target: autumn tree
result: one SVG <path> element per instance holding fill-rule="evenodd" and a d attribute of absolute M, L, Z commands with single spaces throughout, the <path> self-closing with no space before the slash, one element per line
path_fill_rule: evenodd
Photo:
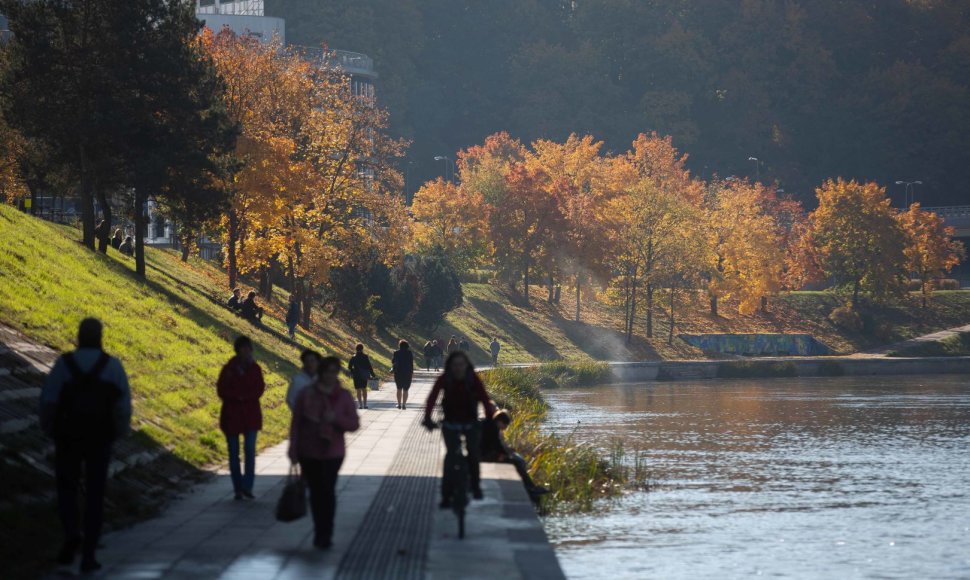
<path fill-rule="evenodd" d="M 904 251 L 906 269 L 917 277 L 920 282 L 922 306 L 926 308 L 928 296 L 932 291 L 934 279 L 940 278 L 961 262 L 966 254 L 962 242 L 952 239 L 954 229 L 944 225 L 943 219 L 936 213 L 922 210 L 919 203 L 913 203 L 906 212 L 899 213 L 897 217 L 906 237 Z"/>
<path fill-rule="evenodd" d="M 488 238 L 488 211 L 481 193 L 439 178 L 427 183 L 416 192 L 411 208 L 414 220 L 414 248 L 421 253 L 426 253 L 435 248 L 441 248 L 458 272 L 465 272 L 479 264 L 486 257 Z"/>
<path fill-rule="evenodd" d="M 548 272 L 552 250 L 557 246 L 558 236 L 563 230 L 563 219 L 557 198 L 561 191 L 559 187 L 549 185 L 549 176 L 539 169 L 529 167 L 523 163 L 517 163 L 510 166 L 506 179 L 507 194 L 503 202 L 494 207 L 490 214 L 490 228 L 493 255 L 497 268 L 513 281 L 521 277 L 523 284 L 523 298 L 529 304 L 529 289 L 534 272 Z"/>
<path fill-rule="evenodd" d="M 848 181 L 840 179 L 827 181 L 817 189 L 818 207 L 809 217 L 813 240 L 822 272 L 851 293 L 851 306 L 857 306 L 861 292 L 878 298 L 898 293 L 905 278 L 906 259 L 904 249 L 907 242 L 906 236 L 885 193 L 885 189 L 873 182 L 861 183 L 854 180 Z"/>

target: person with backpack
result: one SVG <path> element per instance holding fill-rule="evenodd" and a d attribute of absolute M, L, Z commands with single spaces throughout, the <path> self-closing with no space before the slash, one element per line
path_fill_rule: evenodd
<path fill-rule="evenodd" d="M 42 388 L 40 399 L 40 424 L 45 433 L 53 438 L 55 446 L 55 474 L 58 511 L 64 533 L 64 541 L 57 560 L 61 566 L 71 566 L 81 548 L 80 572 L 91 573 L 102 568 L 96 559 L 96 552 L 102 529 L 105 492 L 113 443 L 129 431 L 132 411 L 130 388 L 125 370 L 119 361 L 105 353 L 102 347 L 103 326 L 98 319 L 87 318 L 79 325 L 77 349 L 60 357 L 55 363 Z M 83 473 L 85 494 L 83 522 L 78 510 L 78 497 Z"/>
<path fill-rule="evenodd" d="M 414 371 L 414 357 L 407 340 L 400 340 L 399 345 L 399 350 L 395 351 L 392 356 L 392 370 L 397 390 L 397 409 L 406 409 L 408 395 L 408 391 L 411 385 Z"/>
<path fill-rule="evenodd" d="M 230 473 L 236 500 L 255 499 L 253 492 L 255 477 L 256 434 L 262 427 L 262 417 L 260 399 L 265 390 L 265 383 L 261 367 L 254 359 L 252 342 L 247 336 L 239 336 L 234 343 L 235 356 L 231 358 L 221 370 L 217 384 L 217 393 L 222 402 L 220 417 L 220 428 L 226 437 L 229 459 Z M 243 436 L 244 470 L 240 469 L 240 436 Z"/>
<path fill-rule="evenodd" d="M 355 346 L 355 354 L 349 359 L 348 369 L 352 377 L 359 409 L 367 409 L 367 392 L 368 380 L 372 378 L 377 378 L 369 358 L 364 352 L 364 345 L 359 343 Z"/>

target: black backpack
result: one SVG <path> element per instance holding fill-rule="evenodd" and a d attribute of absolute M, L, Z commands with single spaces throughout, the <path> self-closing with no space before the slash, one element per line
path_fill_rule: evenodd
<path fill-rule="evenodd" d="M 114 408 L 121 396 L 121 390 L 117 385 L 103 379 L 101 375 L 111 358 L 103 352 L 88 373 L 82 372 L 72 354 L 63 355 L 63 359 L 70 374 L 70 378 L 63 387 L 58 400 L 54 428 L 55 438 L 67 441 L 102 443 L 113 441 L 116 437 L 114 414 Z"/>

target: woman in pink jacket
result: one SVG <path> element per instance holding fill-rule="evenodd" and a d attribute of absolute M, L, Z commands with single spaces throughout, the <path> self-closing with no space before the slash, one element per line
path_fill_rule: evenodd
<path fill-rule="evenodd" d="M 309 489 L 311 509 L 315 528 L 314 546 L 324 551 L 331 547 L 336 502 L 335 489 L 338 472 L 345 455 L 344 433 L 355 431 L 359 428 L 359 420 L 354 400 L 348 391 L 342 387 L 339 378 L 341 363 L 337 357 L 324 357 L 319 368 L 319 381 L 301 391 L 294 406 L 290 435 L 289 457 L 292 462 L 300 464 L 303 477 Z"/>

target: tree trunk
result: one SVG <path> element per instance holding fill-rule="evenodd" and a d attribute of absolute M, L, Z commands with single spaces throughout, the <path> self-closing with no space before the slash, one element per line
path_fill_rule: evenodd
<path fill-rule="evenodd" d="M 652 283 L 647 283 L 647 295 L 646 318 L 646 332 L 647 338 L 653 339 L 653 296 L 654 288 Z"/>
<path fill-rule="evenodd" d="M 923 280 L 921 285 L 922 303 L 922 308 L 927 308 L 927 281 Z"/>
<path fill-rule="evenodd" d="M 555 286 L 555 282 L 554 277 L 550 275 L 548 279 L 548 283 L 547 304 L 554 304 Z"/>
<path fill-rule="evenodd" d="M 670 303 L 669 322 L 668 345 L 672 345 L 673 337 L 674 333 L 675 319 L 675 287 L 671 285 L 670 292 Z"/>
<path fill-rule="evenodd" d="M 628 342 L 632 342 L 632 339 L 638 304 L 638 272 L 636 268 L 633 271 L 631 283 L 631 299 L 630 314 L 627 331 Z"/>
<path fill-rule="evenodd" d="M 83 245 L 92 250 L 95 250 L 95 233 L 94 235 L 95 222 L 93 184 L 86 168 L 86 162 L 82 160 L 81 193 L 80 201 L 81 205 L 82 223 L 82 237 Z"/>
<path fill-rule="evenodd" d="M 106 196 L 102 190 L 99 190 L 97 194 L 98 200 L 102 207 L 103 219 L 102 227 L 97 236 L 97 248 L 99 252 L 107 254 L 107 250 L 110 244 L 110 232 L 112 224 L 112 210 Z"/>
<path fill-rule="evenodd" d="M 766 296 L 762 296 L 761 299 L 761 311 L 763 312 L 767 312 L 768 308 L 768 297 Z"/>
<path fill-rule="evenodd" d="M 523 278 L 524 286 L 524 299 L 526 306 L 530 306 L 530 298 L 529 291 L 530 285 L 529 272 L 530 268 L 528 262 L 527 262 L 524 269 L 524 274 Z"/>
<path fill-rule="evenodd" d="M 576 295 L 575 316 L 575 320 L 577 323 L 580 322 L 581 316 L 581 293 L 582 277 L 577 273 L 576 280 Z"/>
<path fill-rule="evenodd" d="M 312 286 L 304 281 L 298 282 L 298 290 L 300 294 L 301 302 L 301 316 L 302 320 L 301 325 L 304 329 L 309 330 L 311 323 L 312 295 Z"/>
<path fill-rule="evenodd" d="M 140 278 L 145 278 L 146 274 L 144 250 L 145 226 L 145 213 L 144 209 L 145 201 L 145 195 L 142 188 L 136 186 L 135 191 L 135 251 L 136 273 Z"/>
<path fill-rule="evenodd" d="M 715 295 L 710 295 L 710 314 L 715 317 L 719 316 L 718 315 L 718 297 Z"/>
<path fill-rule="evenodd" d="M 230 290 L 236 287 L 238 275 L 237 258 L 236 250 L 239 232 L 239 228 L 238 217 L 234 211 L 230 210 L 228 219 L 227 262 L 228 283 Z"/>
<path fill-rule="evenodd" d="M 853 293 L 851 305 L 853 309 L 856 309 L 858 303 L 858 299 L 860 288 L 860 280 L 855 280 L 853 286 Z"/>

